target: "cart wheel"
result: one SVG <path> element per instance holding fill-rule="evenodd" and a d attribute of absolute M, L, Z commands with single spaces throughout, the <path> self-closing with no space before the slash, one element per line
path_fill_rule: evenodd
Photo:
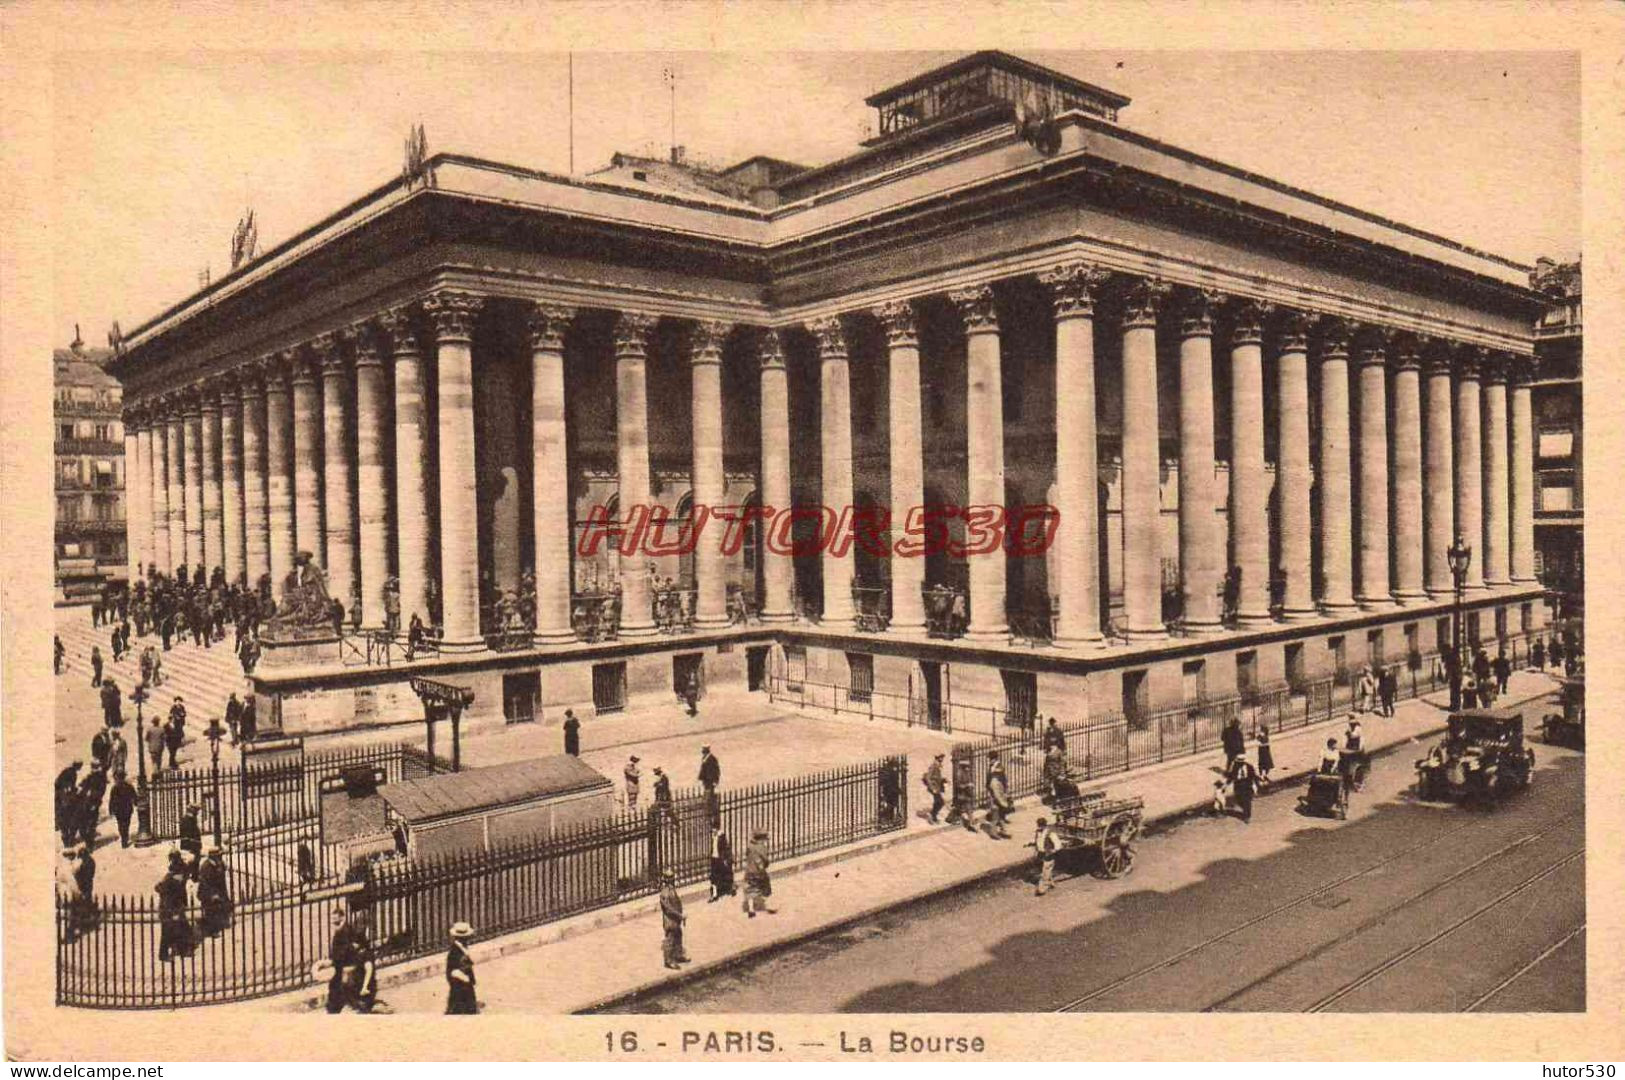
<path fill-rule="evenodd" d="M 1125 823 L 1120 821 L 1112 825 L 1101 841 L 1099 863 L 1099 876 L 1108 879 L 1120 878 L 1132 870 L 1134 856 L 1129 844 L 1129 839 L 1132 833 Z"/>

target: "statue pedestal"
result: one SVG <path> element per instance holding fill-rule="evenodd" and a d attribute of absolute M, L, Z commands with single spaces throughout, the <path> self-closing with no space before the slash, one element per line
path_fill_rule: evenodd
<path fill-rule="evenodd" d="M 310 665 L 332 665 L 340 662 L 340 639 L 329 630 L 274 637 L 268 634 L 260 638 L 261 653 L 256 668 L 283 668 Z"/>

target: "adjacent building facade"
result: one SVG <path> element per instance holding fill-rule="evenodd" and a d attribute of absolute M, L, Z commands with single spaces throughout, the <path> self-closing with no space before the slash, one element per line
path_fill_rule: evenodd
<path fill-rule="evenodd" d="M 476 688 L 475 724 L 663 698 L 688 685 L 822 684 L 844 695 L 905 695 L 929 724 L 957 703 L 1066 716 L 1151 708 L 1424 657 L 1447 641 L 1454 587 L 1445 552 L 1458 535 L 1473 551 L 1465 585 L 1469 635 L 1484 640 L 1541 625 L 1535 542 L 1534 323 L 1546 304 L 1522 266 L 1150 139 L 1118 123 L 1128 98 L 1000 53 L 978 53 L 874 95 L 880 134 L 849 157 L 815 168 L 759 157 L 722 171 L 621 156 L 607 170 L 575 179 L 451 154 L 358 200 L 129 334 L 114 368 L 127 385 L 125 442 L 132 468 L 131 566 L 222 566 L 230 579 L 282 581 L 305 550 L 366 628 L 383 624 L 388 593 L 440 629 L 439 650 L 403 666 L 345 651 L 268 653 L 254 679 L 267 715 L 291 732 L 414 715 L 405 677 L 422 671 Z M 819 549 L 819 535 L 890 516 L 880 542 Z"/>
<path fill-rule="evenodd" d="M 54 349 L 54 422 L 55 561 L 58 602 L 83 600 L 96 593 L 107 580 L 124 580 L 128 561 L 121 384 L 104 369 L 112 350 L 88 348 L 77 337 L 69 349 Z"/>
<path fill-rule="evenodd" d="M 1562 263 L 1541 259 L 1531 277 L 1531 285 L 1549 299 L 1536 327 L 1536 347 L 1540 362 L 1533 390 L 1537 433 L 1537 477 L 1536 542 L 1539 577 L 1557 597 L 1566 614 L 1579 614 L 1583 604 L 1584 580 L 1583 416 L 1582 399 L 1583 355 L 1581 262 Z"/>

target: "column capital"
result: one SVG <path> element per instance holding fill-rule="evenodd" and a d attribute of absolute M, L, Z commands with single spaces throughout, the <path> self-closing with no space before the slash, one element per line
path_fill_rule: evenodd
<path fill-rule="evenodd" d="M 203 382 L 199 381 L 191 384 L 179 391 L 179 402 L 184 419 L 201 419 L 204 394 Z"/>
<path fill-rule="evenodd" d="M 1158 313 L 1172 291 L 1171 286 L 1157 278 L 1133 277 L 1128 283 L 1123 293 L 1122 323 L 1125 329 L 1155 326 Z"/>
<path fill-rule="evenodd" d="M 1510 362 L 1508 375 L 1510 384 L 1515 387 L 1527 387 L 1538 378 L 1541 359 L 1538 355 L 1517 356 Z"/>
<path fill-rule="evenodd" d="M 196 384 L 199 401 L 199 412 L 203 413 L 220 410 L 220 396 L 222 388 L 222 376 L 214 375 L 201 380 Z"/>
<path fill-rule="evenodd" d="M 345 328 L 319 335 L 310 342 L 311 349 L 319 365 L 324 378 L 338 378 L 345 374 L 347 365 L 343 348 L 348 332 Z"/>
<path fill-rule="evenodd" d="M 429 294 L 422 302 L 422 309 L 430 319 L 437 343 L 466 342 L 471 341 L 475 320 L 484 305 L 484 297 L 473 293 L 445 290 Z"/>
<path fill-rule="evenodd" d="M 1454 367 L 1457 378 L 1462 381 L 1478 381 L 1487 358 L 1487 350 L 1478 346 L 1465 346 L 1454 349 Z"/>
<path fill-rule="evenodd" d="M 238 370 L 238 383 L 242 401 L 246 403 L 263 399 L 264 391 L 265 366 L 263 360 L 255 360 L 241 366 Z"/>
<path fill-rule="evenodd" d="M 120 414 L 120 420 L 127 434 L 135 434 L 143 423 L 143 414 L 141 405 L 133 401 L 126 399 L 122 404 Z"/>
<path fill-rule="evenodd" d="M 278 358 L 290 383 L 294 385 L 312 385 L 318 380 L 317 365 L 303 348 L 289 348 L 278 353 Z"/>
<path fill-rule="evenodd" d="M 1273 304 L 1249 298 L 1231 298 L 1225 306 L 1231 320 L 1230 345 L 1262 344 L 1264 323 L 1273 311 Z"/>
<path fill-rule="evenodd" d="M 807 324 L 807 328 L 817 342 L 820 359 L 826 361 L 845 359 L 848 354 L 843 324 L 839 315 L 833 315 L 813 320 Z"/>
<path fill-rule="evenodd" d="M 1345 320 L 1335 317 L 1321 317 L 1317 321 L 1321 329 L 1321 345 L 1319 355 L 1320 361 L 1348 361 L 1351 328 Z"/>
<path fill-rule="evenodd" d="M 576 314 L 576 309 L 572 306 L 549 302 L 536 302 L 526 313 L 526 325 L 530 346 L 533 352 L 562 353 L 565 335 Z"/>
<path fill-rule="evenodd" d="M 1485 384 L 1494 385 L 1505 385 L 1508 380 L 1508 355 L 1497 351 L 1488 351 L 1485 356 L 1482 369 L 1482 379 Z"/>
<path fill-rule="evenodd" d="M 1278 322 L 1278 347 L 1280 352 L 1307 352 L 1309 332 L 1314 320 L 1309 313 L 1299 309 L 1284 308 L 1280 310 Z"/>
<path fill-rule="evenodd" d="M 387 339 L 391 355 L 417 355 L 419 348 L 413 304 L 402 304 L 380 311 L 374 320 L 382 336 Z"/>
<path fill-rule="evenodd" d="M 1039 273 L 1038 280 L 1050 293 L 1056 319 L 1093 316 L 1095 302 L 1100 290 L 1112 277 L 1109 271 L 1096 265 L 1084 262 L 1071 262 Z"/>
<path fill-rule="evenodd" d="M 1419 336 L 1419 350 L 1423 368 L 1429 376 L 1443 375 L 1450 376 L 1453 372 L 1454 349 L 1447 341 L 1431 336 Z"/>
<path fill-rule="evenodd" d="M 1389 349 L 1389 357 L 1390 365 L 1395 372 L 1416 371 L 1420 369 L 1421 363 L 1422 344 L 1420 336 L 1411 332 L 1398 332 L 1393 335 Z"/>
<path fill-rule="evenodd" d="M 369 321 L 357 324 L 350 329 L 354 352 L 354 363 L 357 369 L 381 367 L 383 363 L 383 356 L 378 334 L 374 323 Z"/>
<path fill-rule="evenodd" d="M 873 313 L 885 329 L 888 345 L 891 348 L 918 346 L 917 318 L 913 304 L 905 299 L 880 304 L 873 309 Z"/>
<path fill-rule="evenodd" d="M 757 345 L 760 367 L 765 370 L 784 370 L 786 365 L 781 331 L 771 328 L 766 328 L 759 334 Z"/>
<path fill-rule="evenodd" d="M 989 284 L 966 289 L 949 291 L 948 298 L 957 308 L 967 334 L 998 332 L 998 317 L 994 292 Z"/>
<path fill-rule="evenodd" d="M 241 381 L 240 376 L 235 370 L 218 376 L 216 380 L 216 390 L 221 408 L 235 407 L 240 399 L 241 389 L 240 385 Z"/>
<path fill-rule="evenodd" d="M 697 320 L 691 324 L 689 340 L 689 357 L 691 365 L 720 365 L 722 349 L 728 335 L 732 329 L 732 324 L 715 320 Z"/>
<path fill-rule="evenodd" d="M 646 359 L 648 340 L 658 322 L 658 316 L 641 313 L 623 311 L 618 314 L 614 329 L 614 346 L 617 359 Z"/>
<path fill-rule="evenodd" d="M 1180 288 L 1175 294 L 1180 320 L 1181 338 L 1212 337 L 1214 310 L 1224 301 L 1224 295 L 1217 290 L 1201 288 Z"/>
<path fill-rule="evenodd" d="M 1357 328 L 1354 335 L 1356 364 L 1360 367 L 1385 366 L 1387 361 L 1387 351 L 1392 336 L 1392 332 L 1380 326 L 1364 325 Z"/>

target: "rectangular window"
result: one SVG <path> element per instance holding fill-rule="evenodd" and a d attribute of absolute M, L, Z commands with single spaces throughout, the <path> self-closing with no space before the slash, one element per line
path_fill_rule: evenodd
<path fill-rule="evenodd" d="M 855 653 L 846 653 L 850 678 L 849 700 L 855 703 L 870 703 L 874 682 L 873 657 L 867 654 Z"/>
<path fill-rule="evenodd" d="M 1150 714 L 1149 701 L 1148 672 L 1143 669 L 1122 672 L 1122 712 L 1129 729 L 1143 729 L 1148 723 Z"/>
<path fill-rule="evenodd" d="M 58 438 L 64 441 L 71 441 L 74 437 L 74 429 L 72 423 L 59 424 Z"/>
<path fill-rule="evenodd" d="M 1204 704 L 1207 699 L 1206 674 L 1206 665 L 1204 660 L 1194 660 L 1183 663 L 1182 668 L 1183 690 L 1183 701 L 1189 706 L 1195 707 Z"/>
<path fill-rule="evenodd" d="M 1302 643 L 1288 643 L 1285 648 L 1285 659 L 1286 677 L 1289 688 L 1295 692 L 1301 690 L 1306 682 L 1304 659 L 1304 648 Z"/>
<path fill-rule="evenodd" d="M 504 718 L 507 723 L 531 722 L 535 719 L 540 696 L 540 676 L 538 671 L 503 674 L 503 704 Z"/>
<path fill-rule="evenodd" d="M 1407 665 L 1409 670 L 1418 671 L 1421 667 L 1421 650 L 1418 624 L 1412 623 L 1404 626 L 1403 630 L 1406 646 Z"/>
<path fill-rule="evenodd" d="M 1504 608 L 1497 608 L 1494 613 L 1494 621 L 1495 635 L 1498 640 L 1504 640 L 1507 635 L 1508 619 L 1508 611 Z"/>
<path fill-rule="evenodd" d="M 1256 700 L 1258 687 L 1257 682 L 1257 652 L 1250 650 L 1236 654 L 1236 669 L 1237 691 L 1243 703 L 1251 704 Z"/>
<path fill-rule="evenodd" d="M 799 693 L 806 678 L 807 661 L 805 647 L 797 645 L 785 645 L 784 652 L 786 669 L 785 674 L 786 688 Z"/>
<path fill-rule="evenodd" d="M 1002 670 L 1001 674 L 1006 697 L 1006 724 L 1030 730 L 1035 724 L 1037 710 L 1037 693 L 1036 674 L 1028 672 Z"/>
<path fill-rule="evenodd" d="M 599 715 L 621 711 L 626 706 L 626 662 L 613 662 L 592 665 L 594 708 Z"/>
<path fill-rule="evenodd" d="M 1374 629 L 1367 632 L 1367 663 L 1374 668 L 1379 668 L 1383 666 L 1385 661 L 1384 648 L 1384 631 L 1380 629 Z"/>
<path fill-rule="evenodd" d="M 1523 603 L 1520 608 L 1520 631 L 1527 634 L 1533 629 L 1532 603 Z"/>
<path fill-rule="evenodd" d="M 1342 635 L 1328 638 L 1327 646 L 1332 660 L 1334 684 L 1341 686 L 1349 685 L 1349 674 L 1347 669 L 1345 645 L 1345 639 Z"/>
<path fill-rule="evenodd" d="M 1435 647 L 1437 652 L 1446 654 L 1451 648 L 1453 643 L 1452 636 L 1452 620 L 1448 616 L 1437 619 L 1435 625 Z"/>
<path fill-rule="evenodd" d="M 1468 641 L 1477 644 L 1481 639 L 1480 611 L 1469 612 L 1466 618 L 1466 633 Z"/>

